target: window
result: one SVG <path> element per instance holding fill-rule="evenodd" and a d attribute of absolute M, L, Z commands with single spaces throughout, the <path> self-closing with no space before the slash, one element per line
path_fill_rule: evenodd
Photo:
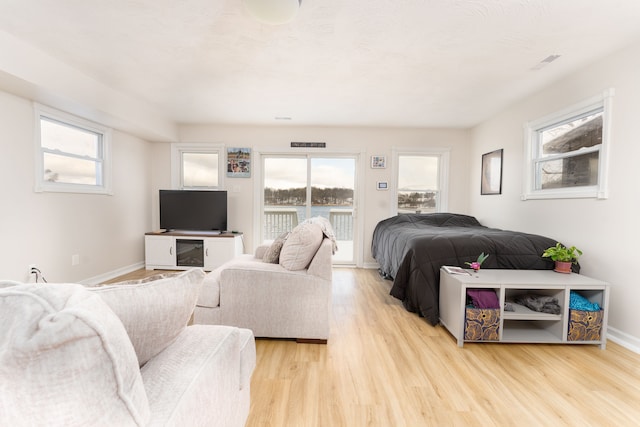
<path fill-rule="evenodd" d="M 434 151 L 394 151 L 394 166 L 397 171 L 395 207 L 396 213 L 426 213 L 446 211 L 447 207 L 448 168 L 449 154 L 447 150 L 438 150 Z"/>
<path fill-rule="evenodd" d="M 172 180 L 174 188 L 183 189 L 211 189 L 220 188 L 222 184 L 220 161 L 221 159 L 222 146 L 209 144 L 189 144 L 177 143 L 172 145 Z"/>
<path fill-rule="evenodd" d="M 606 174 L 610 101 L 612 90 L 601 96 L 525 125 L 526 151 L 526 178 L 523 199 L 548 198 L 565 198 L 588 197 L 606 198 Z"/>
<path fill-rule="evenodd" d="M 110 131 L 109 129 L 83 119 L 40 105 L 36 105 L 36 144 L 37 148 L 36 171 L 36 191 L 72 192 L 110 194 L 109 157 Z"/>

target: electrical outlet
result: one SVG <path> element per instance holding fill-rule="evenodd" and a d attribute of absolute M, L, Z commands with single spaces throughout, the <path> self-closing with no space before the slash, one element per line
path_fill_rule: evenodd
<path fill-rule="evenodd" d="M 80 258 L 78 254 L 73 254 L 71 258 L 71 264 L 72 266 L 76 266 L 80 264 Z"/>

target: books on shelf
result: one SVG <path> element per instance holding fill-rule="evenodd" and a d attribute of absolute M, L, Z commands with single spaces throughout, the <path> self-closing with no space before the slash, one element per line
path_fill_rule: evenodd
<path fill-rule="evenodd" d="M 447 272 L 447 273 L 452 274 L 472 275 L 471 272 L 460 267 L 454 266 L 444 266 L 441 268 Z"/>

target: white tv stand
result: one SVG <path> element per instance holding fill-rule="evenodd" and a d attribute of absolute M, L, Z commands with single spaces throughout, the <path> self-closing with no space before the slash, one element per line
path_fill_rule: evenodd
<path fill-rule="evenodd" d="M 458 346 L 462 347 L 465 340 L 466 289 L 494 289 L 500 302 L 498 338 L 497 342 L 524 343 L 599 344 L 601 349 L 605 349 L 610 284 L 575 273 L 567 274 L 558 273 L 551 270 L 525 270 L 481 269 L 478 273 L 464 274 L 450 274 L 440 269 L 440 298 L 439 303 L 440 321 L 457 340 Z M 598 340 L 590 341 L 569 341 L 568 334 L 570 314 L 569 307 L 570 293 L 573 289 L 591 301 L 599 304 L 603 312 L 600 336 Z M 561 308 L 561 313 L 556 315 L 533 311 L 525 307 L 514 304 L 515 311 L 504 311 L 506 300 L 525 293 L 551 296 L 556 297 Z"/>
<path fill-rule="evenodd" d="M 153 231 L 145 234 L 145 269 L 150 270 L 154 269 L 183 270 L 195 267 L 201 267 L 207 271 L 213 270 L 227 261 L 243 253 L 242 233 L 223 233 L 211 231 L 185 231 L 175 230 L 173 231 Z"/>

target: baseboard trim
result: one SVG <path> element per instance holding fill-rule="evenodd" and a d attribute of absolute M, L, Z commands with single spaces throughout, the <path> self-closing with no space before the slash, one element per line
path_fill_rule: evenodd
<path fill-rule="evenodd" d="M 640 339 L 623 332 L 615 328 L 608 326 L 607 329 L 607 339 L 618 344 L 635 353 L 640 354 Z"/>
<path fill-rule="evenodd" d="M 363 264 L 363 268 L 366 269 L 377 269 L 379 268 L 379 264 L 375 262 L 366 262 Z"/>
<path fill-rule="evenodd" d="M 95 285 L 111 280 L 115 278 L 132 272 L 141 269 L 145 267 L 145 264 L 142 260 L 141 262 L 130 265 L 99 275 L 86 279 L 79 281 L 80 284 L 89 285 Z"/>

